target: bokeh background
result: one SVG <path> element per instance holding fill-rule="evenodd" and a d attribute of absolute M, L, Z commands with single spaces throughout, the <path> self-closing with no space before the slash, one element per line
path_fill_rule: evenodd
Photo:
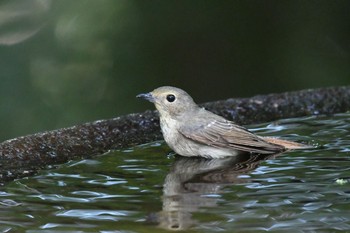
<path fill-rule="evenodd" d="M 311 1 L 302 0 L 280 1 L 246 0 L 242 1 L 188 0 L 58 0 L 1 0 L 0 8 L 0 141 L 22 135 L 64 127 L 95 120 L 109 118 L 153 108 L 151 104 L 135 99 L 137 93 L 149 91 L 161 85 L 174 85 L 187 90 L 199 103 L 232 97 L 247 97 L 252 95 L 328 86 L 348 85 L 350 80 L 350 0 Z"/>

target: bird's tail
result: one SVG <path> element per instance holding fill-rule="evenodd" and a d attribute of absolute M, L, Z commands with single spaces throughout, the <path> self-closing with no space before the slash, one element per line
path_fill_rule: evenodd
<path fill-rule="evenodd" d="M 282 146 L 286 149 L 288 150 L 289 148 L 290 150 L 297 149 L 309 149 L 313 148 L 312 146 L 299 143 L 286 140 L 270 137 L 263 137 L 264 139 L 265 140 L 270 143 L 275 144 Z"/>

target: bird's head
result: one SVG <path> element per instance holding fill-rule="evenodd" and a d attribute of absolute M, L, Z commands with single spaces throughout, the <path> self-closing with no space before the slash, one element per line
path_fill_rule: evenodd
<path fill-rule="evenodd" d="M 174 87 L 168 86 L 164 86 L 156 89 L 151 92 L 137 95 L 137 98 L 142 98 L 154 103 L 161 116 L 166 116 L 175 117 L 183 114 L 183 113 L 199 108 L 193 100 L 191 96 L 181 89 Z"/>

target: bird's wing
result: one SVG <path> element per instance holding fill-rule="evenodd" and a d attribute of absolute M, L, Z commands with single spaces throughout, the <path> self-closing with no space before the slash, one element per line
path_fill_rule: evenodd
<path fill-rule="evenodd" d="M 269 154 L 279 152 L 284 150 L 285 148 L 282 146 L 267 142 L 262 138 L 250 132 L 246 129 L 222 118 L 216 118 L 209 121 L 208 120 L 202 121 L 206 123 L 200 123 L 201 121 L 197 121 L 193 119 L 194 121 L 184 127 L 178 128 L 180 133 L 187 138 L 202 144 L 208 145 L 219 148 L 230 148 L 241 151 L 264 154 Z"/>

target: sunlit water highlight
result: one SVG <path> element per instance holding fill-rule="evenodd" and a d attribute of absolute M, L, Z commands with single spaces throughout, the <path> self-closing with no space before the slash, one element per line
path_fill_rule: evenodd
<path fill-rule="evenodd" d="M 289 152 L 267 158 L 250 157 L 232 159 L 212 160 L 178 158 L 169 154 L 170 150 L 162 141 L 123 150 L 110 152 L 93 159 L 74 161 L 54 169 L 42 171 L 39 175 L 11 182 L 0 189 L 0 232 L 162 232 L 167 229 L 203 232 L 237 231 L 241 232 L 254 231 L 299 232 L 310 231 L 332 232 L 337 230 L 350 231 L 350 161 L 349 155 L 350 145 L 350 113 L 328 117 L 311 117 L 281 120 L 273 123 L 250 126 L 249 128 L 256 133 L 267 136 L 283 136 L 283 138 L 314 145 L 315 149 Z"/>

